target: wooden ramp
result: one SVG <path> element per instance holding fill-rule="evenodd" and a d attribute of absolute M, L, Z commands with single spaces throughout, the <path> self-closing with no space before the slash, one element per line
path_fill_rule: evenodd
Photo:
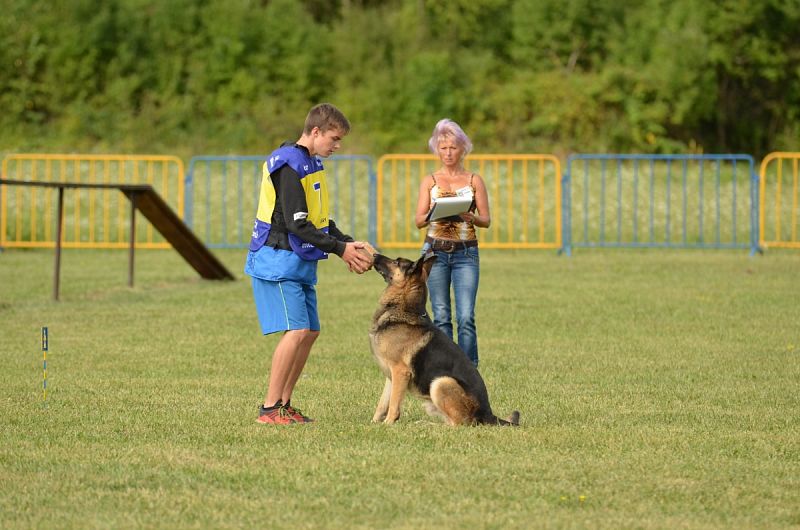
<path fill-rule="evenodd" d="M 155 191 L 150 185 L 119 185 L 118 187 L 129 199 L 134 209 L 138 209 L 176 250 L 203 278 L 219 280 L 235 278 Z"/>

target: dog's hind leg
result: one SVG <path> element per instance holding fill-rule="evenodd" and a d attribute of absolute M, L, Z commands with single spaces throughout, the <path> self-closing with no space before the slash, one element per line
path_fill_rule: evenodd
<path fill-rule="evenodd" d="M 424 407 L 427 414 L 432 417 L 441 419 L 446 421 L 448 419 L 440 409 L 436 406 L 431 400 L 427 399 L 424 402 Z"/>
<path fill-rule="evenodd" d="M 377 423 L 382 421 L 386 418 L 389 405 L 392 384 L 390 378 L 386 378 L 383 391 L 373 417 L 372 421 Z"/>
<path fill-rule="evenodd" d="M 438 377 L 431 383 L 430 392 L 431 399 L 433 403 L 445 416 L 449 425 L 460 425 L 473 424 L 476 420 L 475 415 L 479 405 L 476 400 L 466 393 L 459 383 L 451 377 Z"/>
<path fill-rule="evenodd" d="M 500 425 L 504 426 L 508 425 L 513 426 L 519 426 L 520 415 L 519 411 L 513 411 L 509 417 L 504 419 L 502 418 L 494 417 L 489 421 L 485 421 L 484 423 Z"/>

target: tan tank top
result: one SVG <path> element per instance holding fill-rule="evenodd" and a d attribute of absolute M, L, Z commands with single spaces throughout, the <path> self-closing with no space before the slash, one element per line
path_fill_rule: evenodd
<path fill-rule="evenodd" d="M 428 227 L 427 236 L 432 238 L 439 239 L 456 240 L 465 241 L 477 239 L 474 223 L 462 220 L 460 217 L 455 216 L 435 221 L 431 221 Z M 465 196 L 475 198 L 475 189 L 473 185 L 474 173 L 470 178 L 469 184 L 463 188 L 455 191 L 443 190 L 439 187 L 434 176 L 432 174 L 433 184 L 429 191 L 432 204 L 439 197 Z"/>

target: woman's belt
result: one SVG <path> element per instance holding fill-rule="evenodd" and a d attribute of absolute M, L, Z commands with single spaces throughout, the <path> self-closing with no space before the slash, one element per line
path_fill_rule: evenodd
<path fill-rule="evenodd" d="M 454 240 L 438 239 L 426 236 L 425 243 L 429 244 L 432 251 L 440 251 L 449 253 L 458 250 L 478 246 L 478 239 L 466 240 Z"/>

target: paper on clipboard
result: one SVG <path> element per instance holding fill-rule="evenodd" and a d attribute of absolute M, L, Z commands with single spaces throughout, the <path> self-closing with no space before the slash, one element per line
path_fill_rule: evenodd
<path fill-rule="evenodd" d="M 455 197 L 441 197 L 435 200 L 433 207 L 426 218 L 426 221 L 433 221 L 447 217 L 456 216 L 469 211 L 473 203 L 474 199 L 468 196 L 457 196 Z"/>

